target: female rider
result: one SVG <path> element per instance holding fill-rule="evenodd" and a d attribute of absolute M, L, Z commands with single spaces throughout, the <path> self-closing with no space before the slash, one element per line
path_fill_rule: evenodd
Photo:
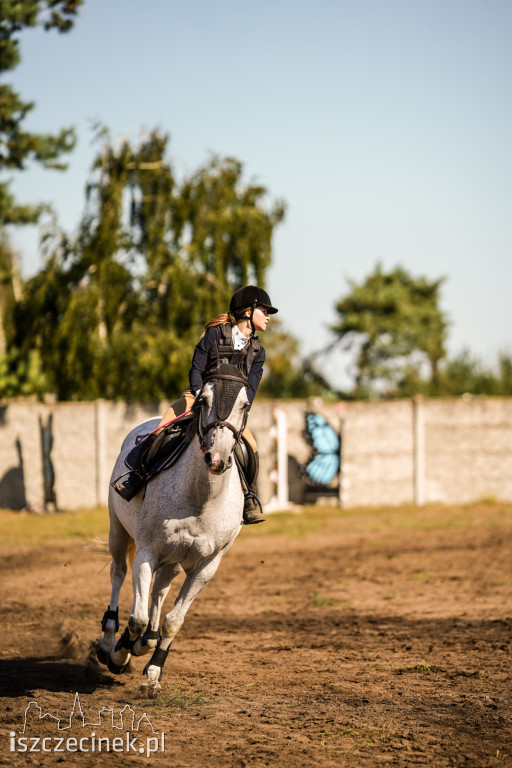
<path fill-rule="evenodd" d="M 178 400 L 173 403 L 164 414 L 154 434 L 158 434 L 161 428 L 191 409 L 203 385 L 203 378 L 213 371 L 219 362 L 228 362 L 238 366 L 247 379 L 247 393 L 250 409 L 262 376 L 265 357 L 265 351 L 256 333 L 265 331 L 271 314 L 275 314 L 278 310 L 272 306 L 270 298 L 263 289 L 252 285 L 239 288 L 231 298 L 229 313 L 222 314 L 205 324 L 205 330 L 202 337 L 196 346 L 189 375 L 189 386 Z M 243 519 L 245 524 L 254 524 L 265 521 L 260 505 L 255 497 L 258 463 L 257 446 L 254 437 L 246 426 L 242 434 L 255 454 L 256 468 L 255 476 L 248 491 L 245 495 Z M 129 481 L 116 488 L 127 501 L 141 490 L 145 482 L 145 478 L 131 472 Z"/>

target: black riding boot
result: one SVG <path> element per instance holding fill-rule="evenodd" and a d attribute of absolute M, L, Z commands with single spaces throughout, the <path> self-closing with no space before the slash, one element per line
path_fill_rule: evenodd
<path fill-rule="evenodd" d="M 256 494 L 256 488 L 259 469 L 259 456 L 257 452 L 255 452 L 256 468 L 255 474 L 247 493 L 245 495 L 244 500 L 243 523 L 247 525 L 254 524 L 267 521 L 263 514 L 261 504 Z"/>

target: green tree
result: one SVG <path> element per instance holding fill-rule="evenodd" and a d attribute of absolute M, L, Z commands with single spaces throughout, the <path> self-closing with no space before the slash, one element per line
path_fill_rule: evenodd
<path fill-rule="evenodd" d="M 231 158 L 212 158 L 203 168 L 179 184 L 166 155 L 168 136 L 155 130 L 135 146 L 126 141 L 114 146 L 104 128 L 98 134 L 103 145 L 93 164 L 84 213 L 76 242 L 71 242 L 54 227 L 46 239 L 47 258 L 44 269 L 26 284 L 24 302 L 18 306 L 17 323 L 19 344 L 30 338 L 36 342 L 50 386 L 60 399 L 89 399 L 99 397 L 128 400 L 169 400 L 186 385 L 191 357 L 205 320 L 226 310 L 231 293 L 243 282 L 255 280 L 264 285 L 265 272 L 270 262 L 271 231 L 284 216 L 284 206 L 280 203 L 267 206 L 265 188 L 243 182 L 243 165 Z"/>
<path fill-rule="evenodd" d="M 505 396 L 512 396 L 512 354 L 501 352 L 498 360 L 499 382 L 499 390 L 497 394 Z"/>
<path fill-rule="evenodd" d="M 17 171 L 25 169 L 30 161 L 36 161 L 48 168 L 62 169 L 66 167 L 60 160 L 62 155 L 72 150 L 75 143 L 75 135 L 72 129 L 63 129 L 57 135 L 27 132 L 22 126 L 28 114 L 35 106 L 33 102 L 23 101 L 18 93 L 10 85 L 2 83 L 0 87 L 0 171 Z M 75 15 L 83 0 L 0 0 L 0 74 L 13 70 L 20 62 L 21 58 L 18 36 L 24 29 L 42 25 L 46 30 L 57 29 L 61 32 L 66 32 L 72 27 Z M 10 181 L 1 181 L 0 186 L 0 225 L 36 223 L 42 211 L 41 205 L 18 205 L 9 189 Z"/>
<path fill-rule="evenodd" d="M 13 313 L 16 302 L 21 296 L 21 278 L 15 256 L 5 232 L 0 230 L 0 352 L 5 352 L 7 345 L 7 339 L 12 337 L 13 330 Z"/>
<path fill-rule="evenodd" d="M 441 394 L 457 396 L 465 394 L 507 396 L 512 395 L 512 356 L 503 352 L 499 355 L 497 369 L 495 370 L 484 365 L 484 364 L 466 348 L 454 357 L 446 361 L 441 372 L 440 381 Z"/>
<path fill-rule="evenodd" d="M 411 394 L 410 386 L 418 390 L 420 382 L 426 379 L 434 391 L 439 380 L 439 366 L 446 354 L 445 347 L 447 321 L 439 305 L 439 293 L 443 279 L 431 281 L 424 277 L 415 278 L 399 266 L 386 274 L 378 264 L 374 271 L 360 284 L 350 280 L 350 292 L 337 303 L 336 308 L 340 320 L 331 328 L 345 348 L 357 350 L 356 395 L 362 396 L 380 393 Z"/>
<path fill-rule="evenodd" d="M 41 204 L 18 204 L 11 191 L 9 180 L 1 180 L 0 185 L 0 396 L 10 396 L 20 394 L 41 394 L 45 387 L 45 378 L 41 371 L 41 360 L 39 352 L 25 343 L 22 350 L 15 340 L 15 309 L 21 298 L 22 284 L 17 259 L 9 242 L 7 231 L 7 225 L 20 225 L 37 223 L 45 206 Z M 66 167 L 60 158 L 74 147 L 75 135 L 72 129 L 63 129 L 57 135 L 31 132 L 24 129 L 25 119 L 35 105 L 31 102 L 24 101 L 12 86 L 2 82 L 0 86 L 0 173 L 24 171 L 30 162 L 37 162 L 45 167 L 62 170 Z M 65 32 L 71 28 L 82 0 L 0 0 L 0 76 L 14 69 L 21 61 L 19 35 L 25 29 L 40 26 Z"/>

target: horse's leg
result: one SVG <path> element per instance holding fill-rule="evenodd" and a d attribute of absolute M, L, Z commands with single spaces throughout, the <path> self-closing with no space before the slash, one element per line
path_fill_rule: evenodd
<path fill-rule="evenodd" d="M 134 644 L 138 637 L 143 633 L 148 621 L 148 610 L 149 594 L 154 567 L 153 559 L 143 551 L 137 550 L 132 571 L 132 578 L 134 598 L 128 624 L 123 634 L 109 654 L 107 662 L 109 670 L 114 673 L 119 674 L 126 670 L 131 657 Z"/>
<path fill-rule="evenodd" d="M 155 697 L 161 689 L 159 681 L 161 677 L 164 664 L 174 638 L 181 628 L 186 614 L 194 599 L 213 577 L 222 558 L 223 552 L 219 552 L 211 559 L 202 561 L 194 572 L 188 573 L 179 593 L 173 609 L 166 615 L 162 629 L 162 637 L 151 659 L 145 667 L 146 681 L 141 687 L 142 693 L 151 697 Z"/>
<path fill-rule="evenodd" d="M 132 652 L 133 656 L 140 656 L 148 653 L 156 648 L 160 635 L 160 615 L 163 604 L 173 580 L 182 570 L 180 564 L 169 564 L 161 567 L 156 571 L 151 598 L 151 605 L 149 615 L 149 622 L 143 635 L 137 639 Z"/>
<path fill-rule="evenodd" d="M 118 610 L 120 591 L 125 579 L 127 570 L 127 552 L 131 540 L 129 535 L 121 524 L 116 515 L 112 512 L 111 516 L 109 536 L 109 548 L 112 558 L 110 569 L 111 589 L 111 595 L 109 605 L 104 615 L 101 624 L 104 635 L 98 639 L 97 651 L 98 659 L 106 665 L 109 652 L 115 644 L 116 633 L 119 628 Z"/>

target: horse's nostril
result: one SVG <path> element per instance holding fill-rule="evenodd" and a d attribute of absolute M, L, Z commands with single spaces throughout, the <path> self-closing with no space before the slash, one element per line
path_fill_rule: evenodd
<path fill-rule="evenodd" d="M 217 455 L 213 455 L 209 452 L 205 457 L 207 467 L 209 471 L 213 474 L 220 474 L 224 471 L 226 466 L 226 462 L 221 458 Z"/>
<path fill-rule="evenodd" d="M 205 462 L 209 465 L 211 462 L 211 452 L 209 451 L 207 451 L 204 455 Z"/>

